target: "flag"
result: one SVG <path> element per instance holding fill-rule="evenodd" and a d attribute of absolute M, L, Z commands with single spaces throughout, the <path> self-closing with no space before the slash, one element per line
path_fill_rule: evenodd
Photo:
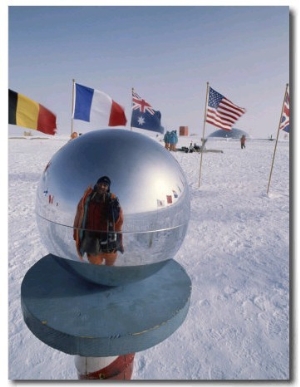
<path fill-rule="evenodd" d="M 165 201 L 163 200 L 157 199 L 157 207 L 164 207 L 165 205 Z"/>
<path fill-rule="evenodd" d="M 286 88 L 284 97 L 284 101 L 283 101 L 281 114 L 280 121 L 278 127 L 277 133 L 277 137 L 274 149 L 272 161 L 268 184 L 267 193 L 268 195 L 269 191 L 270 185 L 274 162 L 275 158 L 275 154 L 277 147 L 277 143 L 280 129 L 281 130 L 283 130 L 289 133 L 289 94 L 288 90 L 289 84 L 286 84 Z"/>
<path fill-rule="evenodd" d="M 168 204 L 172 204 L 172 196 L 170 195 L 166 195 L 167 201 Z"/>
<path fill-rule="evenodd" d="M 9 89 L 9 124 L 15 125 L 40 131 L 46 134 L 54 135 L 56 132 L 56 116 L 49 110 L 42 105 L 36 102 L 21 94 L 16 92 Z"/>
<path fill-rule="evenodd" d="M 79 84 L 75 83 L 75 100 L 73 114 L 73 118 L 76 119 L 89 122 L 93 125 L 97 126 L 117 126 L 126 125 L 127 120 L 126 118 L 124 109 L 109 96 L 102 92 Z"/>
<path fill-rule="evenodd" d="M 206 122 L 207 122 L 219 128 L 226 130 L 231 130 L 233 125 L 238 119 L 241 116 L 247 111 L 243 108 L 239 107 L 226 98 L 222 95 L 210 87 L 209 92 L 209 97 L 207 110 L 206 117 Z"/>
<path fill-rule="evenodd" d="M 280 126 L 279 129 L 282 130 L 283 130 L 289 133 L 289 93 L 287 90 L 286 93 L 284 100 L 283 109 L 280 122 Z"/>
<path fill-rule="evenodd" d="M 160 111 L 155 111 L 150 104 L 143 99 L 132 89 L 132 108 L 131 127 L 135 127 L 138 128 L 152 131 L 160 133 L 164 133 L 164 129 L 161 125 L 161 115 Z"/>

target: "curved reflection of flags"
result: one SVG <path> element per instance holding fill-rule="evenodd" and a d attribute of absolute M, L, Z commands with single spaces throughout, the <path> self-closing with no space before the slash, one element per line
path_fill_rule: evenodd
<path fill-rule="evenodd" d="M 164 129 L 161 125 L 161 115 L 160 111 L 155 111 L 149 103 L 143 99 L 132 89 L 132 108 L 131 127 L 148 130 L 160 133 L 164 133 Z"/>
<path fill-rule="evenodd" d="M 289 93 L 287 90 L 286 93 L 284 101 L 283 110 L 281 118 L 279 130 L 283 130 L 289 133 Z"/>

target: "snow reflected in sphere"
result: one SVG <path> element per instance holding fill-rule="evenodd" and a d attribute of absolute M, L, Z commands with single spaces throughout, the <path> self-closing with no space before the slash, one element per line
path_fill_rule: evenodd
<path fill-rule="evenodd" d="M 188 187 L 185 176 L 179 164 L 170 152 L 165 150 L 161 144 L 145 135 L 123 129 L 104 129 L 89 132 L 67 143 L 49 161 L 39 181 L 36 200 L 36 215 L 41 238 L 50 253 L 58 257 L 57 261 L 69 270 L 95 283 L 115 286 L 143 279 L 156 272 L 170 259 L 174 258 L 185 237 L 190 217 L 190 203 Z M 124 252 L 119 252 L 114 266 L 98 265 L 91 264 L 84 255 L 82 260 L 77 253 L 75 241 L 73 237 L 75 217 L 78 203 L 88 187 L 94 187 L 98 179 L 104 175 L 109 177 L 111 181 L 110 191 L 118 197 L 124 216 L 124 220 L 121 233 L 123 242 Z"/>

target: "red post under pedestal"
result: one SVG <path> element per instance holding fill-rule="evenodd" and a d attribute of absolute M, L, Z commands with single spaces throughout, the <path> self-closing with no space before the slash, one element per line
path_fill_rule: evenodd
<path fill-rule="evenodd" d="M 111 357 L 87 357 L 75 356 L 75 364 L 77 371 L 78 375 L 78 379 L 83 380 L 99 380 L 103 379 L 116 380 L 131 380 L 133 369 L 133 363 L 135 354 L 128 354 L 124 355 Z"/>

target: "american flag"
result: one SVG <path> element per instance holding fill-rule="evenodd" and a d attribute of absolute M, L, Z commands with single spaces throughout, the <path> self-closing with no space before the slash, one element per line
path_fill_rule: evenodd
<path fill-rule="evenodd" d="M 286 93 L 284 101 L 283 110 L 282 112 L 280 125 L 279 129 L 282 130 L 283 130 L 289 133 L 289 93 L 287 90 Z"/>
<path fill-rule="evenodd" d="M 226 130 L 232 130 L 233 125 L 238 119 L 241 115 L 242 116 L 247 110 L 236 105 L 219 93 L 210 87 L 209 92 L 209 97 L 207 110 L 206 117 L 206 122 L 211 124 L 219 128 Z"/>

